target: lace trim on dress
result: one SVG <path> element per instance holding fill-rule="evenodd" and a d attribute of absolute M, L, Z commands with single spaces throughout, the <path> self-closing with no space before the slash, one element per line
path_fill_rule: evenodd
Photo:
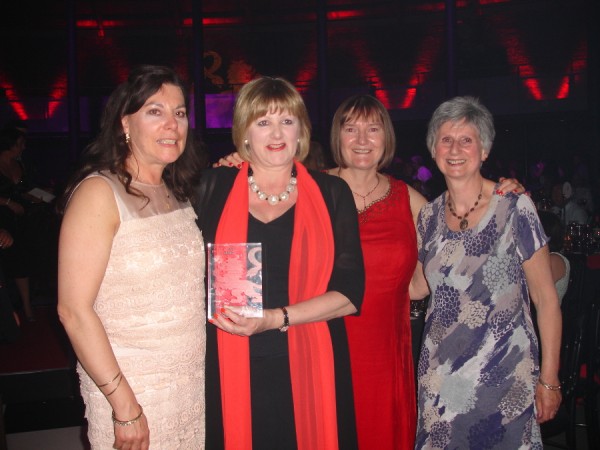
<path fill-rule="evenodd" d="M 388 175 L 382 175 L 388 178 L 389 186 L 386 194 L 368 204 L 365 209 L 358 211 L 359 223 L 363 224 L 381 215 L 387 211 L 389 203 L 385 200 L 399 194 L 399 180 L 393 179 Z"/>

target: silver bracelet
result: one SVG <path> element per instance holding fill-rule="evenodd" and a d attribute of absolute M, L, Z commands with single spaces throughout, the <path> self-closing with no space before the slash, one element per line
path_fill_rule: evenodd
<path fill-rule="evenodd" d="M 140 405 L 140 413 L 134 418 L 130 420 L 124 421 L 122 421 L 116 418 L 114 410 L 113 409 L 112 416 L 112 420 L 115 425 L 122 426 L 129 426 L 139 421 L 143 414 L 143 409 L 140 404 L 139 407 Z"/>

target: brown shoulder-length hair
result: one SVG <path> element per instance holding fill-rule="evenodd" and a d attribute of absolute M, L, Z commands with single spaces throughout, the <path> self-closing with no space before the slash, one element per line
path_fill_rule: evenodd
<path fill-rule="evenodd" d="M 392 162 L 396 149 L 396 140 L 394 128 L 389 114 L 386 108 L 379 100 L 372 96 L 367 94 L 358 94 L 348 98 L 342 102 L 335 113 L 332 122 L 330 137 L 330 143 L 332 156 L 336 164 L 342 168 L 346 168 L 347 164 L 342 155 L 341 142 L 340 136 L 343 126 L 347 123 L 353 120 L 374 118 L 380 120 L 383 126 L 385 138 L 384 149 L 381 159 L 378 163 L 377 170 L 380 170 L 386 167 Z"/>
<path fill-rule="evenodd" d="M 234 109 L 232 128 L 232 139 L 237 151 L 243 160 L 251 161 L 249 150 L 245 144 L 245 135 L 251 123 L 258 118 L 272 112 L 286 112 L 294 116 L 299 120 L 300 128 L 300 136 L 295 158 L 301 161 L 306 157 L 309 151 L 311 131 L 311 123 L 306 106 L 300 94 L 290 82 L 282 78 L 262 76 L 247 83 L 239 90 Z"/>
<path fill-rule="evenodd" d="M 132 70 L 127 80 L 119 85 L 109 96 L 102 116 L 99 134 L 86 148 L 63 193 L 57 204 L 57 212 L 63 213 L 72 194 L 80 182 L 93 172 L 104 171 L 116 174 L 128 193 L 135 196 L 144 197 L 142 193 L 131 186 L 132 176 L 127 170 L 126 161 L 131 151 L 126 141 L 121 119 L 140 110 L 147 100 L 165 85 L 173 85 L 181 89 L 187 111 L 189 111 L 189 98 L 186 84 L 173 69 L 164 66 L 150 65 L 141 65 Z M 197 143 L 189 126 L 186 145 L 182 154 L 176 161 L 167 165 L 162 173 L 163 180 L 178 200 L 185 201 L 192 197 L 194 186 L 200 177 L 200 171 L 204 164 L 203 146 Z"/>

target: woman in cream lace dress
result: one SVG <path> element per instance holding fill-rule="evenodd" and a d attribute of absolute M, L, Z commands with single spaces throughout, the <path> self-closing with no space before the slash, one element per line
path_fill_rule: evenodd
<path fill-rule="evenodd" d="M 88 147 L 83 164 L 66 190 L 63 203 L 64 215 L 59 244 L 59 314 L 79 360 L 78 369 L 88 422 L 88 436 L 93 449 L 200 449 L 204 447 L 204 385 L 205 321 L 203 289 L 204 263 L 204 243 L 195 222 L 196 216 L 188 201 L 189 187 L 194 183 L 199 165 L 188 131 L 185 94 L 181 81 L 171 69 L 157 66 L 141 66 L 109 97 L 98 139 Z"/>

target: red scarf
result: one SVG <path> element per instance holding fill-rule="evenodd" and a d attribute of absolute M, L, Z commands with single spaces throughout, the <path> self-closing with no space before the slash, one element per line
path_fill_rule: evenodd
<path fill-rule="evenodd" d="M 301 325 L 292 325 L 288 332 L 291 377 L 298 450 L 338 449 L 337 423 L 333 352 L 328 326 L 326 321 Z M 334 256 L 334 243 L 330 217 L 319 187 L 303 165 L 296 161 L 298 197 L 296 204 L 289 274 L 289 290 L 290 304 L 301 302 L 326 292 L 333 266 Z M 231 335 L 217 329 L 224 431 L 226 450 L 252 450 L 249 344 L 248 338 Z M 244 163 L 234 182 L 219 223 L 215 239 L 216 243 L 246 242 L 249 210 L 248 175 L 248 164 Z"/>

